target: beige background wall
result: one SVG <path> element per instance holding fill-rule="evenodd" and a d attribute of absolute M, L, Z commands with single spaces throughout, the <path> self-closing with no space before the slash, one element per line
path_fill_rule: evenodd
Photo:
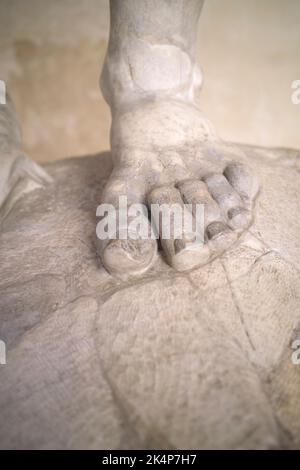
<path fill-rule="evenodd" d="M 109 110 L 103 100 L 98 87 L 98 81 L 107 43 L 109 20 L 108 0 L 0 0 L 0 79 L 5 80 L 16 104 L 22 123 L 26 151 L 39 162 L 104 150 L 109 147 Z M 207 0 L 200 20 L 198 53 L 205 77 L 202 98 L 202 108 L 213 121 L 222 137 L 231 140 L 261 145 L 300 147 L 300 106 L 291 103 L 291 82 L 300 78 L 300 0 Z"/>

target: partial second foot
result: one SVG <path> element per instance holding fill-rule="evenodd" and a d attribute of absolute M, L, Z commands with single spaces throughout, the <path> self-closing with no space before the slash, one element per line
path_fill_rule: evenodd
<path fill-rule="evenodd" d="M 192 209 L 198 204 L 204 205 L 204 244 L 197 246 L 184 236 L 161 240 L 161 246 L 165 260 L 177 271 L 188 271 L 206 264 L 230 248 L 253 222 L 253 206 L 259 187 L 257 181 L 237 151 L 235 155 L 218 140 L 210 124 L 195 105 L 174 100 L 145 102 L 114 117 L 112 129 L 112 149 L 114 161 L 114 169 L 103 193 L 101 203 L 108 203 L 118 208 L 120 196 L 127 196 L 128 206 L 135 203 L 151 205 L 149 204 L 192 204 Z M 150 238 L 146 239 L 129 237 L 126 239 L 98 240 L 98 249 L 103 264 L 110 273 L 123 279 L 138 275 L 148 270 L 155 259 L 157 252 L 157 241 Z"/>

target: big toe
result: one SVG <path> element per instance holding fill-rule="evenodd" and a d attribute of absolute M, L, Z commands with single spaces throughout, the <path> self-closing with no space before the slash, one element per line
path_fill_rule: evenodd
<path fill-rule="evenodd" d="M 100 254 L 104 266 L 109 273 L 123 280 L 125 280 L 131 277 L 140 275 L 148 270 L 154 262 L 157 251 L 157 244 L 155 240 L 150 239 L 141 239 L 133 240 L 128 238 L 124 240 L 117 239 L 109 240 L 107 244 Z"/>
<path fill-rule="evenodd" d="M 102 202 L 97 210 L 97 216 L 103 217 L 97 226 L 97 245 L 97 249 L 103 265 L 109 273 L 118 278 L 125 280 L 140 275 L 149 269 L 154 261 L 157 253 L 157 241 L 151 237 L 151 229 L 148 217 L 147 207 L 141 203 L 143 200 L 144 180 L 121 171 L 115 170 L 102 193 Z M 135 218 L 134 213 L 138 218 L 139 223 L 132 225 L 132 223 Z M 107 234 L 106 226 L 110 227 Z M 99 225 L 102 229 L 98 230 Z"/>

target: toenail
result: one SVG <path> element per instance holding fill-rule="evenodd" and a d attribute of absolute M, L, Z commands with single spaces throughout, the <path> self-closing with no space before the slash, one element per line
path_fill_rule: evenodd
<path fill-rule="evenodd" d="M 208 236 L 209 240 L 211 240 L 216 238 L 223 233 L 228 232 L 229 230 L 224 223 L 220 222 L 212 222 L 211 225 L 210 223 L 206 229 L 207 238 Z"/>
<path fill-rule="evenodd" d="M 176 239 L 174 240 L 174 244 L 175 254 L 176 254 L 185 249 L 186 248 L 186 244 L 184 240 L 180 239 Z"/>
<path fill-rule="evenodd" d="M 230 225 L 234 228 L 242 228 L 248 225 L 251 221 L 251 212 L 248 210 L 244 208 L 240 207 L 236 207 L 229 210 L 227 215 L 230 222 Z"/>
<path fill-rule="evenodd" d="M 236 208 L 231 208 L 228 212 L 228 217 L 230 220 L 236 217 L 237 216 L 241 215 L 248 212 L 247 210 L 241 207 L 234 207 Z"/>

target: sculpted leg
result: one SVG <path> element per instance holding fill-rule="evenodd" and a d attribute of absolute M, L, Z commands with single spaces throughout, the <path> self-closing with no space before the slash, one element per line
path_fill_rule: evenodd
<path fill-rule="evenodd" d="M 202 78 L 195 54 L 197 26 L 203 4 L 202 0 L 113 0 L 111 4 L 111 23 L 109 44 L 101 78 L 101 87 L 112 113 L 111 145 L 114 162 L 114 171 L 102 196 L 102 203 L 110 203 L 117 208 L 119 196 L 127 196 L 129 204 L 136 203 L 159 204 L 163 203 L 202 204 L 204 208 L 205 229 L 204 234 L 204 245 L 197 248 L 185 241 L 184 236 L 162 241 L 162 247 L 167 262 L 177 271 L 185 271 L 206 264 L 233 244 L 244 230 L 252 223 L 253 202 L 258 190 L 257 182 L 243 162 L 243 156 L 238 156 L 239 161 L 232 162 L 232 154 L 218 138 L 211 124 L 201 113 L 198 102 Z M 139 240 L 125 240 L 99 241 L 99 253 L 107 270 L 123 278 L 146 271 L 155 258 L 156 244 L 154 240 Z"/>

